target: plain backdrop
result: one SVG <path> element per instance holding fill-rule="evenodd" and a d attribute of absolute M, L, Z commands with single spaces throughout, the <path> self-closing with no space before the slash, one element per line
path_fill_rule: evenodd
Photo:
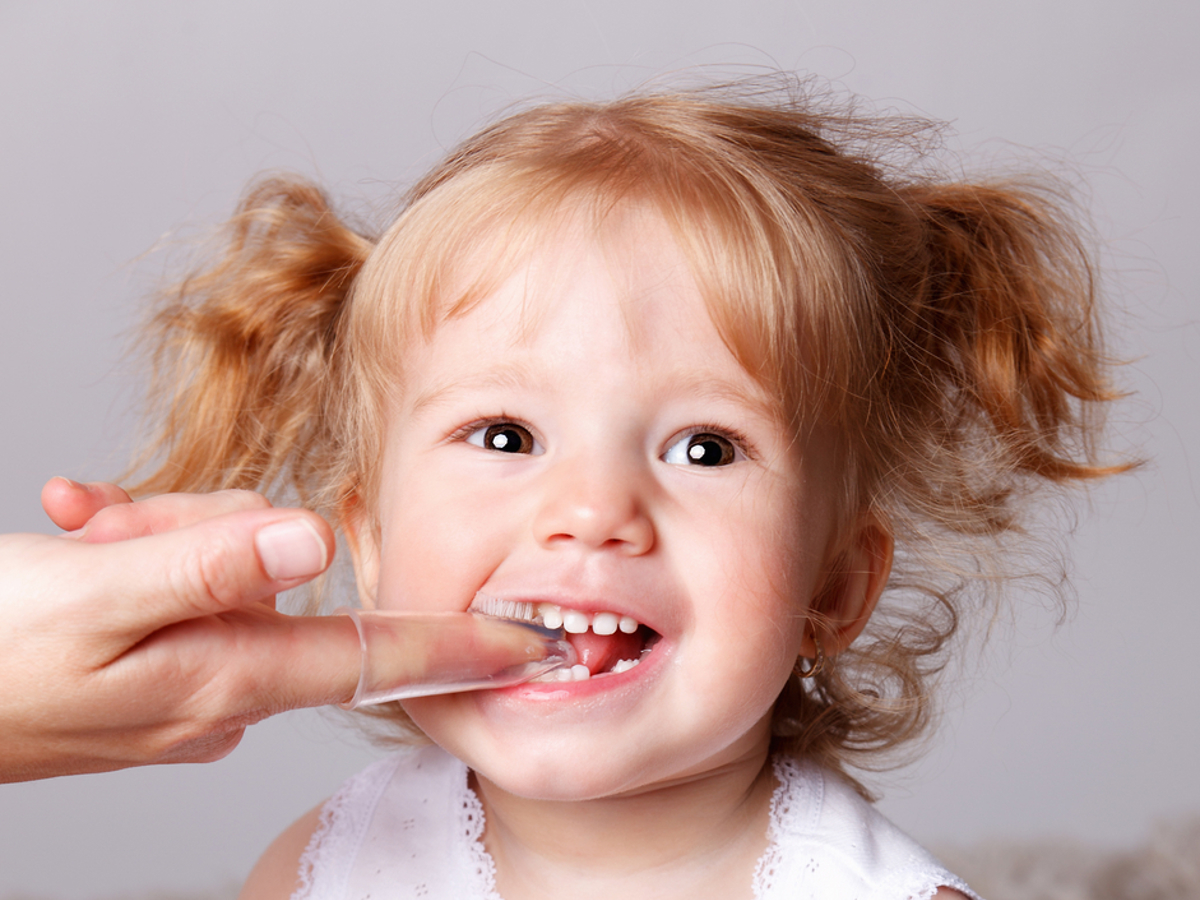
<path fill-rule="evenodd" d="M 1146 469 L 1094 491 L 1069 541 L 1077 601 L 1064 624 L 1036 593 L 1015 592 L 1013 622 L 999 622 L 987 647 L 972 649 L 949 686 L 943 725 L 922 763 L 882 778 L 886 812 L 927 843 L 1067 834 L 1098 843 L 1131 843 L 1163 818 L 1200 814 L 1198 663 L 1200 523 L 1196 463 L 1200 442 L 1198 288 L 1200 96 L 1200 5 L 1184 0 L 937 0 L 921 3 L 784 0 L 538 0 L 415 2 L 0 2 L 0 402 L 0 530 L 50 531 L 36 498 L 49 476 L 110 477 L 122 470 L 131 441 L 138 384 L 121 353 L 144 296 L 171 256 L 145 253 L 221 221 L 250 177 L 268 168 L 317 176 L 352 212 L 385 209 L 401 188 L 484 118 L 531 94 L 607 96 L 655 75 L 701 66 L 715 79 L 777 68 L 816 74 L 879 105 L 952 122 L 949 145 L 965 162 L 1006 166 L 1021 156 L 1080 183 L 1103 245 L 1125 386 L 1134 393 L 1115 421 L 1115 445 L 1150 457 Z M 0 787 L 0 893 L 93 899 L 150 890 L 200 891 L 239 881 L 273 835 L 376 753 L 330 714 L 305 711 L 256 726 L 226 761 Z"/>

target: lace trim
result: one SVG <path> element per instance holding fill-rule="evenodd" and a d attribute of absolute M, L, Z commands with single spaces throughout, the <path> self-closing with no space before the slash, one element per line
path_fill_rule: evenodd
<path fill-rule="evenodd" d="M 314 874 L 318 869 L 320 859 L 324 855 L 321 851 L 331 828 L 334 815 L 331 805 L 332 799 L 322 807 L 317 827 L 312 834 L 299 861 L 298 873 L 299 885 L 292 896 L 292 900 L 308 900 L 312 897 Z"/>
<path fill-rule="evenodd" d="M 484 844 L 483 839 L 486 824 L 484 811 L 481 801 L 469 784 L 471 770 L 464 766 L 461 780 L 456 785 L 455 807 L 458 817 L 456 833 L 460 841 L 458 849 L 460 858 L 464 860 L 470 892 L 468 896 L 474 900 L 503 900 L 495 888 L 496 870 L 494 861 Z"/>
<path fill-rule="evenodd" d="M 298 871 L 299 885 L 290 900 L 310 900 L 315 897 L 338 897 L 344 895 L 351 868 L 345 862 L 356 858 L 377 804 L 400 762 L 397 757 L 376 762 L 348 781 L 323 805 L 318 823 L 300 859 Z"/>
<path fill-rule="evenodd" d="M 799 818 L 794 809 L 795 804 L 799 799 L 793 786 L 802 786 L 799 777 L 799 769 L 793 758 L 778 756 L 771 761 L 777 785 L 771 796 L 769 811 L 768 847 L 759 859 L 753 876 L 752 887 L 755 900 L 763 900 L 773 890 L 776 878 L 786 859 L 779 839 L 782 833 L 791 833 L 797 830 L 796 823 Z"/>
<path fill-rule="evenodd" d="M 813 818 L 818 818 L 824 799 L 824 777 L 808 777 L 802 764 L 794 758 L 780 755 L 772 759 L 773 772 L 778 783 L 770 802 L 769 814 L 768 847 L 757 863 L 752 884 L 755 900 L 770 900 L 778 889 L 782 898 L 785 887 L 794 891 L 798 885 L 789 885 L 779 879 L 786 878 L 786 862 L 789 858 L 784 846 L 788 839 L 810 834 L 817 830 L 817 821 L 805 821 L 804 813 L 807 808 Z M 940 887 L 954 888 L 973 900 L 982 900 L 962 880 L 924 854 L 912 853 L 904 866 L 893 869 L 879 882 L 871 896 L 893 900 L 932 900 Z M 814 857 L 809 859 L 802 871 L 813 879 L 820 869 L 820 861 Z"/>

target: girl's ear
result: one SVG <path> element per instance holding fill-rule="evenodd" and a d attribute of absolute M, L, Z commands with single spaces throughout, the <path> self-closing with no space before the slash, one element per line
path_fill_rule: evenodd
<path fill-rule="evenodd" d="M 356 494 L 346 507 L 340 522 L 352 558 L 361 605 L 365 609 L 375 609 L 379 576 L 379 558 L 375 524 Z"/>
<path fill-rule="evenodd" d="M 812 637 L 814 629 L 818 632 L 825 657 L 832 657 L 849 647 L 865 627 L 887 582 L 892 566 L 894 543 L 891 529 L 872 515 L 858 524 L 849 548 L 835 556 L 835 562 L 825 586 L 811 606 L 810 618 L 814 628 L 806 630 L 802 651 L 803 655 L 812 658 L 818 656 Z"/>

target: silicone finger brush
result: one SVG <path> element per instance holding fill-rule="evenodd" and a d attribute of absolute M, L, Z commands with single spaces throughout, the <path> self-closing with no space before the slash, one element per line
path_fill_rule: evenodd
<path fill-rule="evenodd" d="M 548 629 L 538 623 L 471 612 L 406 612 L 342 608 L 336 612 L 350 616 L 358 631 L 362 653 L 359 683 L 353 697 L 342 705 L 348 709 L 405 698 L 509 686 L 519 684 L 575 662 L 575 654 L 562 629 Z"/>

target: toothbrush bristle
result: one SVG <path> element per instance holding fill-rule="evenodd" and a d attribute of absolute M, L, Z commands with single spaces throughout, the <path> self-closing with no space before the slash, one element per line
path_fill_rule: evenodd
<path fill-rule="evenodd" d="M 472 607 L 473 611 L 494 617 L 532 622 L 538 618 L 537 610 L 533 602 L 506 600 L 500 598 L 492 597 L 480 593 L 476 597 Z"/>

